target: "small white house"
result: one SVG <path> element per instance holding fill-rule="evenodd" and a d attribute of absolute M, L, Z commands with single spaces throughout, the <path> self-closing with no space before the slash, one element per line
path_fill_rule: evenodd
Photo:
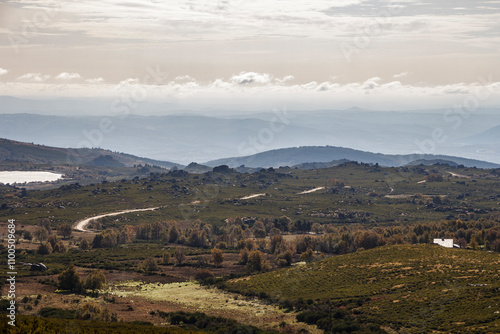
<path fill-rule="evenodd" d="M 453 239 L 436 238 L 435 240 L 434 238 L 434 244 L 437 244 L 443 247 L 450 248 L 454 248 Z"/>
<path fill-rule="evenodd" d="M 434 244 L 437 244 L 443 247 L 450 248 L 461 248 L 461 246 L 453 243 L 453 239 L 436 238 L 438 239 L 434 239 Z"/>

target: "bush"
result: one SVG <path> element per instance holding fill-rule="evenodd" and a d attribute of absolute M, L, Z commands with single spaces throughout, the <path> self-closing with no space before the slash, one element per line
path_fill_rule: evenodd
<path fill-rule="evenodd" d="M 84 286 L 86 289 L 89 289 L 93 291 L 98 290 L 104 288 L 104 287 L 106 283 L 106 279 L 104 273 L 100 270 L 95 270 L 88 275 L 85 281 Z"/>
<path fill-rule="evenodd" d="M 81 292 L 82 288 L 82 285 L 80 277 L 78 273 L 73 265 L 70 265 L 69 267 L 58 276 L 59 283 L 58 287 L 62 290 L 68 290 L 76 292 Z"/>
<path fill-rule="evenodd" d="M 45 307 L 40 310 L 39 315 L 42 317 L 48 318 L 69 319 L 75 319 L 75 317 L 76 311 L 72 310 L 67 310 L 58 308 L 50 307 Z"/>
<path fill-rule="evenodd" d="M 197 272 L 196 273 L 194 277 L 196 281 L 203 282 L 210 278 L 214 278 L 215 276 L 210 270 L 206 269 L 202 269 Z"/>

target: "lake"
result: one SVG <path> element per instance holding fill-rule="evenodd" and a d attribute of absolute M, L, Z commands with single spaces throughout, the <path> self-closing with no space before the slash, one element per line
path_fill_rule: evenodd
<path fill-rule="evenodd" d="M 63 174 L 41 171 L 0 171 L 0 183 L 7 184 L 37 182 L 55 181 L 62 178 Z"/>

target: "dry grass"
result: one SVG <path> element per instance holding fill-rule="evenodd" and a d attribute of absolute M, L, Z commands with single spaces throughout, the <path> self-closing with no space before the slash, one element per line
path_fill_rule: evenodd
<path fill-rule="evenodd" d="M 255 298 L 249 299 L 241 296 L 237 294 L 225 292 L 215 288 L 207 288 L 193 282 L 173 283 L 168 284 L 152 283 L 147 284 L 135 281 L 130 281 L 119 283 L 109 287 L 108 292 L 122 298 L 133 299 L 144 299 L 156 303 L 177 306 L 179 310 L 189 310 L 189 312 L 201 312 L 213 316 L 220 316 L 234 319 L 242 323 L 259 327 L 265 329 L 271 329 L 278 330 L 280 322 L 284 321 L 297 331 L 302 328 L 306 329 L 311 333 L 322 333 L 314 326 L 310 326 L 296 322 L 294 313 L 285 313 L 276 306 L 265 304 Z"/>

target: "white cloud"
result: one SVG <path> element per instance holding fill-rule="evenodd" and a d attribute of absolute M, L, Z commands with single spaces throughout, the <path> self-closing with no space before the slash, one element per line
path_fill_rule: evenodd
<path fill-rule="evenodd" d="M 182 75 L 184 76 L 179 76 L 175 77 L 174 81 L 187 81 L 192 82 L 196 81 L 196 79 L 188 75 Z"/>
<path fill-rule="evenodd" d="M 93 84 L 97 83 L 101 83 L 104 82 L 104 79 L 101 77 L 97 78 L 91 79 L 86 79 L 85 82 Z"/>
<path fill-rule="evenodd" d="M 70 80 L 77 79 L 81 78 L 80 74 L 76 73 L 74 73 L 62 72 L 56 76 L 56 79 L 61 80 Z"/>
<path fill-rule="evenodd" d="M 361 89 L 366 91 L 373 90 L 378 87 L 379 87 L 379 83 L 381 80 L 382 79 L 378 77 L 374 77 L 365 81 L 361 87 Z"/>
<path fill-rule="evenodd" d="M 44 82 L 47 76 L 37 73 L 26 73 L 19 82 L 0 83 L 0 91 L 7 95 L 20 97 L 29 96 L 54 97 L 116 98 L 123 95 L 136 98 L 138 103 L 144 100 L 160 101 L 182 106 L 181 108 L 200 108 L 205 109 L 212 106 L 223 109 L 227 109 L 236 104 L 255 110 L 258 108 L 271 109 L 279 105 L 304 109 L 348 107 L 354 105 L 376 109 L 391 108 L 413 109 L 421 107 L 449 107 L 475 97 L 479 97 L 481 106 L 500 104 L 500 83 L 492 80 L 484 85 L 477 83 L 458 83 L 443 85 L 419 85 L 403 84 L 397 80 L 386 82 L 379 77 L 373 77 L 361 82 L 340 83 L 333 81 L 312 81 L 292 84 L 283 79 L 273 79 L 273 75 L 253 72 L 245 72 L 238 75 L 203 83 L 195 81 L 171 81 L 161 85 L 149 85 L 136 78 L 128 78 L 117 84 L 102 82 L 91 86 L 85 82 Z"/>
<path fill-rule="evenodd" d="M 285 83 L 293 80 L 296 78 L 292 75 L 288 75 L 282 78 L 283 79 L 277 78 L 275 80 L 275 81 L 281 84 L 281 83 Z"/>
<path fill-rule="evenodd" d="M 271 81 L 271 77 L 269 74 L 265 73 L 262 74 L 253 72 L 242 72 L 238 75 L 232 76 L 230 80 L 230 81 L 239 85 L 256 84 L 269 84 Z"/>
<path fill-rule="evenodd" d="M 0 69 L 0 75 L 4 75 L 4 74 L 8 73 L 8 70 L 1 68 Z"/>
<path fill-rule="evenodd" d="M 405 72 L 404 72 L 394 75 L 393 78 L 397 78 L 396 79 L 405 77 L 409 75 L 409 72 L 407 71 Z"/>
<path fill-rule="evenodd" d="M 49 75 L 43 75 L 40 73 L 28 73 L 18 77 L 18 80 L 28 81 L 37 82 L 44 82 L 51 78 L 51 76 Z"/>

